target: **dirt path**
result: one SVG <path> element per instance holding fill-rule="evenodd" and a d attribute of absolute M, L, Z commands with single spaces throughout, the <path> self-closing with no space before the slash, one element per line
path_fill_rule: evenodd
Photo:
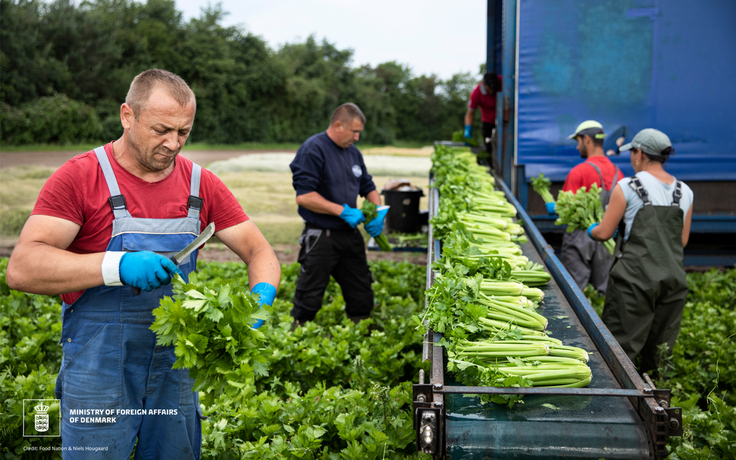
<path fill-rule="evenodd" d="M 65 162 L 75 156 L 84 152 L 74 151 L 20 151 L 16 152 L 0 151 L 0 168 L 5 168 L 23 165 L 39 165 L 50 167 L 58 168 Z M 216 150 L 210 151 L 190 150 L 186 150 L 181 154 L 196 163 L 205 166 L 215 161 L 225 160 L 238 157 L 243 155 L 263 153 L 287 152 L 289 150 Z"/>
<path fill-rule="evenodd" d="M 77 151 L 0 151 L 0 168 L 5 168 L 23 165 L 38 165 L 57 168 L 71 158 L 83 152 Z M 282 149 L 257 149 L 253 150 L 186 150 L 181 154 L 201 166 L 206 166 L 212 162 L 236 158 L 243 155 L 269 153 L 296 153 L 296 150 Z M 429 157 L 432 151 L 432 147 L 419 149 L 411 148 L 398 148 L 390 146 L 386 147 L 373 147 L 363 150 L 363 155 L 377 155 Z"/>

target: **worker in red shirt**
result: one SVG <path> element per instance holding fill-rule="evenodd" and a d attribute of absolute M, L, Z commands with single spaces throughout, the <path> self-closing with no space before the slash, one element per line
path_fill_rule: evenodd
<path fill-rule="evenodd" d="M 179 155 L 191 131 L 196 113 L 195 95 L 182 78 L 166 70 L 150 69 L 135 77 L 120 112 L 123 134 L 120 139 L 69 160 L 47 180 L 7 265 L 7 284 L 14 289 L 37 294 L 62 295 L 62 340 L 63 358 L 54 390 L 60 400 L 63 459 L 115 458 L 127 459 L 135 447 L 135 458 L 190 460 L 200 459 L 202 413 L 188 368 L 172 369 L 176 359 L 174 346 L 159 346 L 151 325 L 162 297 L 172 295 L 171 279 L 175 276 L 187 277 L 196 267 L 196 251 L 177 265 L 168 257 L 182 250 L 210 223 L 215 223 L 215 235 L 247 264 L 249 290 L 259 294 L 260 303 L 272 304 L 280 281 L 280 267 L 274 251 L 225 185 L 213 174 Z M 83 423 L 75 415 L 107 415 Z M 164 409 L 166 415 L 147 413 Z"/>
<path fill-rule="evenodd" d="M 577 150 L 585 161 L 572 169 L 565 180 L 562 190 L 576 192 L 583 186 L 587 191 L 595 182 L 601 189 L 601 200 L 605 211 L 613 188 L 619 180 L 624 179 L 622 172 L 604 155 L 603 142 L 605 134 L 601 124 L 591 119 L 580 124 L 569 138 L 577 141 Z M 576 230 L 571 233 L 564 232 L 561 250 L 561 261 L 582 291 L 589 283 L 602 294 L 606 291 L 612 258 L 601 242 L 591 240 L 584 230 Z M 554 215 L 554 203 L 548 203 L 548 212 Z"/>
<path fill-rule="evenodd" d="M 472 128 L 475 112 L 479 106 L 481 110 L 482 130 L 485 150 L 491 159 L 491 166 L 496 172 L 500 172 L 495 150 L 493 151 L 491 143 L 493 136 L 493 132 L 496 126 L 496 94 L 502 90 L 502 78 L 494 72 L 488 72 L 484 74 L 483 80 L 471 91 L 468 106 L 464 121 L 465 125 L 464 133 L 464 137 L 468 139 L 472 139 Z"/>

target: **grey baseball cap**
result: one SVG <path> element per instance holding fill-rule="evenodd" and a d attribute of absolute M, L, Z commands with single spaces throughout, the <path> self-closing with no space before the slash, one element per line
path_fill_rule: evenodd
<path fill-rule="evenodd" d="M 668 136 L 659 130 L 651 128 L 646 128 L 637 133 L 630 143 L 626 144 L 618 149 L 622 152 L 627 151 L 633 148 L 640 149 L 646 153 L 653 156 L 665 156 L 661 153 L 670 146 L 671 148 L 671 142 Z"/>

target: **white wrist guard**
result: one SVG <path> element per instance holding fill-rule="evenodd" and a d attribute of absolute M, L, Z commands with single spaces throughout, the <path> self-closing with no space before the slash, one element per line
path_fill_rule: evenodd
<path fill-rule="evenodd" d="M 121 251 L 106 251 L 101 267 L 104 284 L 107 286 L 122 286 L 123 284 L 120 278 L 119 267 L 121 259 L 125 253 Z"/>

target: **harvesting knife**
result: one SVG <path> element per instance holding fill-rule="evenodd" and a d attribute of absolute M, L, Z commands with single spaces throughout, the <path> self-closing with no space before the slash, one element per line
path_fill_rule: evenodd
<path fill-rule="evenodd" d="M 204 230 L 200 235 L 182 250 L 170 258 L 173 263 L 178 266 L 195 250 L 213 236 L 215 232 L 215 225 L 212 221 Z M 139 295 L 141 291 L 139 287 L 132 286 L 131 289 L 133 295 Z"/>

